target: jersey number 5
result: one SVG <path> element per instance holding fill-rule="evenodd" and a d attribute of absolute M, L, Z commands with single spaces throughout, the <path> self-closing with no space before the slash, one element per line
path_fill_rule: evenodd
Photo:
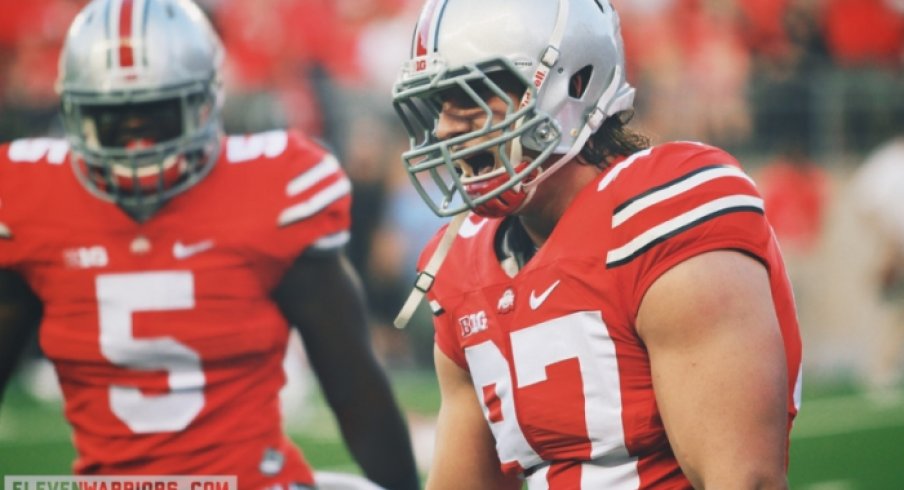
<path fill-rule="evenodd" d="M 147 433 L 177 431 L 184 429 L 203 409 L 205 379 L 198 352 L 170 337 L 139 339 L 133 335 L 132 313 L 147 311 L 164 311 L 194 308 L 194 284 L 191 272 L 174 271 L 123 274 L 103 274 L 97 277 L 96 288 L 99 308 L 100 348 L 103 355 L 113 364 L 135 370 L 152 371 L 167 370 L 170 392 L 162 395 L 146 395 L 136 387 L 113 385 L 108 388 L 111 411 L 135 433 Z"/>

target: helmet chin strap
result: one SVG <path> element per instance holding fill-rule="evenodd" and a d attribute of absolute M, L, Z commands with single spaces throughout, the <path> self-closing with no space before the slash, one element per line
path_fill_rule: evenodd
<path fill-rule="evenodd" d="M 467 211 L 463 211 L 452 218 L 432 255 L 423 269 L 419 272 L 412 290 L 394 321 L 395 328 L 403 329 L 411 319 L 421 301 L 434 284 L 435 278 L 451 247 L 464 221 L 470 213 Z"/>

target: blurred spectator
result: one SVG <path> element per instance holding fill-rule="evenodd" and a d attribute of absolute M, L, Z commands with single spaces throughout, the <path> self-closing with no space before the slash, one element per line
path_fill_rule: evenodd
<path fill-rule="evenodd" d="M 817 165 L 798 146 L 778 155 L 761 169 L 757 179 L 766 212 L 782 247 L 783 253 L 798 256 L 805 256 L 813 252 L 821 237 L 826 204 L 829 192 L 829 178 L 824 167 Z"/>
<path fill-rule="evenodd" d="M 863 224 L 864 233 L 869 234 L 876 245 L 872 250 L 873 262 L 863 271 L 867 276 L 870 288 L 888 314 L 888 321 L 884 324 L 874 324 L 866 334 L 873 337 L 876 348 L 869 372 L 869 382 L 873 388 L 880 391 L 899 387 L 904 376 L 904 136 L 899 136 L 881 146 L 869 155 L 854 175 L 852 186 L 855 210 Z"/>
<path fill-rule="evenodd" d="M 896 133 L 904 122 L 904 86 L 901 82 L 901 69 L 904 58 L 904 3 L 899 0 L 830 0 L 825 3 L 821 21 L 827 49 L 836 69 L 824 78 L 823 87 L 818 90 L 826 93 L 823 106 L 813 108 L 824 113 L 814 118 L 834 122 L 833 127 L 825 128 L 837 133 L 828 150 L 835 153 L 849 149 L 861 153 L 873 148 Z"/>
<path fill-rule="evenodd" d="M 772 58 L 784 57 L 790 48 L 790 41 L 785 22 L 791 0 L 737 0 L 740 17 L 742 37 L 752 53 Z"/>
<path fill-rule="evenodd" d="M 806 310 L 808 321 L 802 321 L 805 351 L 810 373 L 816 378 L 842 380 L 862 386 L 882 399 L 901 387 L 904 364 L 904 284 L 901 274 L 904 269 L 904 173 L 904 137 L 897 137 L 874 152 L 852 173 L 840 171 L 840 180 L 827 213 L 826 231 L 821 253 L 817 255 L 819 273 L 807 285 L 816 301 Z"/>
<path fill-rule="evenodd" d="M 219 0 L 212 14 L 227 51 L 226 86 L 231 101 L 224 114 L 227 130 L 248 132 L 287 126 L 298 128 L 310 134 L 319 135 L 323 133 L 321 110 L 311 78 L 317 56 L 313 47 L 327 43 L 323 33 L 333 23 L 326 2 L 309 0 L 302 2 L 290 0 Z"/>
<path fill-rule="evenodd" d="M 39 134 L 58 133 L 55 129 L 58 100 L 54 87 L 57 71 L 57 59 L 69 24 L 86 0 L 0 0 L 0 69 L 4 76 L 0 76 L 0 135 L 5 135 L 4 140 L 12 137 Z"/>
<path fill-rule="evenodd" d="M 785 152 L 787 148 L 796 147 L 797 151 L 814 154 L 817 140 L 811 136 L 815 129 L 813 114 L 818 109 L 814 89 L 822 90 L 818 81 L 821 65 L 826 59 L 825 51 L 814 10 L 817 6 L 808 0 L 771 0 L 765 4 L 781 10 L 782 15 L 777 21 L 781 31 L 777 32 L 775 23 L 769 23 L 765 27 L 748 27 L 748 41 L 751 45 L 754 67 L 752 74 L 749 96 L 753 110 L 754 131 L 760 138 L 759 149 L 770 153 Z M 758 2 L 754 0 L 743 0 L 749 18 L 760 14 L 751 13 Z M 751 24 L 761 22 L 750 19 Z"/>
<path fill-rule="evenodd" d="M 861 66 L 873 64 L 888 65 L 900 65 L 904 58 L 904 6 L 896 0 L 829 0 L 826 6 L 823 20 L 826 39 L 830 52 L 838 63 L 843 66 Z"/>
<path fill-rule="evenodd" d="M 745 95 L 750 72 L 750 59 L 741 37 L 734 4 L 710 0 L 673 0 L 645 4 L 645 9 L 628 5 L 633 2 L 623 0 L 615 2 L 617 8 L 625 8 L 623 31 L 628 59 L 638 60 L 628 69 L 634 73 L 632 79 L 644 96 L 639 98 L 638 114 L 646 131 L 660 139 L 707 139 L 722 144 L 738 143 L 750 135 L 750 116 Z"/>

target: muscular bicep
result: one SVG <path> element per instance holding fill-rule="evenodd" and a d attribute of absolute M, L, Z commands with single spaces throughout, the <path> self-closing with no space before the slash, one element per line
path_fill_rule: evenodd
<path fill-rule="evenodd" d="M 787 419 L 787 371 L 782 339 L 773 304 L 767 271 L 761 263 L 737 252 L 719 251 L 704 254 L 685 261 L 663 274 L 648 290 L 638 314 L 638 330 L 649 351 L 655 395 L 669 439 L 684 472 L 697 487 L 724 488 L 753 488 L 748 483 L 766 483 L 762 488 L 782 488 L 785 478 Z"/>
<path fill-rule="evenodd" d="M 427 484 L 427 490 L 483 489 L 508 490 L 521 488 L 520 483 L 516 478 L 505 478 L 501 472 L 493 437 L 485 420 L 468 373 L 461 368 L 438 348 L 434 348 L 435 364 L 441 392 L 442 402 L 437 421 L 437 435 L 433 461 Z"/>
<path fill-rule="evenodd" d="M 20 275 L 12 271 L 0 269 L 0 397 L 15 368 L 20 355 L 29 339 L 37 327 L 41 316 L 42 306 L 40 301 Z"/>

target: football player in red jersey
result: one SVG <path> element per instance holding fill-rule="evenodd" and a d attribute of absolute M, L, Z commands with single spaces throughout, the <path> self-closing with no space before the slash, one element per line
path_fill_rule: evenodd
<path fill-rule="evenodd" d="M 59 377 L 78 458 L 73 467 L 78 474 L 236 474 L 241 489 L 314 488 L 313 470 L 282 431 L 278 393 L 284 382 L 282 363 L 291 324 L 299 329 L 313 367 L 353 457 L 370 480 L 389 489 L 416 489 L 419 485 L 406 426 L 370 344 L 360 287 L 340 248 L 348 239 L 350 183 L 335 158 L 301 133 L 281 131 L 224 137 L 220 125 L 222 48 L 201 10 L 188 0 L 95 0 L 84 7 L 70 28 L 61 57 L 59 83 L 67 142 L 44 138 L 13 141 L 0 149 L 0 389 L 7 383 L 28 331 L 40 317 L 39 342 Z"/>
<path fill-rule="evenodd" d="M 799 403 L 801 347 L 794 303 L 780 253 L 754 184 L 731 155 L 709 145 L 685 142 L 649 146 L 648 140 L 626 126 L 633 109 L 634 90 L 626 80 L 618 16 L 606 0 L 427 0 L 416 28 L 411 56 L 394 88 L 394 105 L 411 135 L 411 148 L 402 157 L 414 184 L 437 215 L 455 217 L 423 252 L 416 288 L 396 323 L 403 324 L 424 291 L 434 314 L 436 364 L 442 395 L 436 451 L 427 484 L 428 489 L 519 488 L 523 478 L 531 489 L 785 488 L 790 427 Z"/>

